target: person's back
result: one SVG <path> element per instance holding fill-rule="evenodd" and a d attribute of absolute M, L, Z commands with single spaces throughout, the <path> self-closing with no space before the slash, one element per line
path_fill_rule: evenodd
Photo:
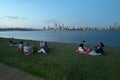
<path fill-rule="evenodd" d="M 28 47 L 26 46 L 24 46 L 23 49 L 24 52 L 28 52 Z"/>
<path fill-rule="evenodd" d="M 29 51 L 29 46 L 27 45 L 26 44 L 23 48 L 24 53 L 28 53 Z"/>
<path fill-rule="evenodd" d="M 31 53 L 30 52 L 30 48 L 29 44 L 25 44 L 23 48 L 24 54 L 25 56 L 29 56 Z"/>
<path fill-rule="evenodd" d="M 23 50 L 23 42 L 20 42 L 18 46 L 19 52 L 22 52 Z"/>

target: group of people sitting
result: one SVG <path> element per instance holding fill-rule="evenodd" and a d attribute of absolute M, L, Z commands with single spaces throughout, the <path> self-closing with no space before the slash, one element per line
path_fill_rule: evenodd
<path fill-rule="evenodd" d="M 38 50 L 35 46 L 36 45 L 31 45 L 27 43 L 23 43 L 22 41 L 19 43 L 13 42 L 11 39 L 10 41 L 10 46 L 18 46 L 18 50 L 19 52 L 23 52 L 26 56 L 28 56 L 35 52 L 47 54 L 45 53 L 48 53 L 48 49 L 49 51 L 48 47 L 47 42 L 43 41 L 40 41 L 39 45 L 40 45 Z M 95 50 L 90 50 L 86 45 L 86 41 L 82 41 L 79 46 L 77 50 L 76 51 L 77 53 L 81 53 L 89 55 L 93 55 L 98 56 L 102 55 L 104 52 L 103 48 L 104 46 L 104 45 L 101 41 L 96 47 L 95 45 Z"/>
<path fill-rule="evenodd" d="M 76 51 L 77 53 L 81 53 L 89 55 L 99 56 L 104 54 L 104 50 L 103 49 L 104 45 L 101 41 L 96 47 L 95 45 L 95 50 L 91 50 L 87 47 L 86 46 L 86 41 L 82 41 L 79 46 L 77 50 Z"/>
<path fill-rule="evenodd" d="M 43 53 L 45 54 L 48 53 L 48 49 L 49 51 L 47 44 L 48 43 L 44 41 L 40 41 L 40 46 L 38 50 L 35 45 L 31 44 L 33 45 L 31 45 L 27 43 L 23 43 L 22 41 L 19 43 L 13 42 L 11 39 L 10 41 L 10 46 L 18 46 L 18 51 L 23 53 L 27 56 L 28 56 L 34 53 L 34 52 Z"/>
<path fill-rule="evenodd" d="M 33 45 L 31 45 L 27 43 L 20 42 L 20 44 L 18 46 L 18 51 L 21 52 L 22 52 L 27 56 L 31 55 L 35 50 L 37 48 Z"/>

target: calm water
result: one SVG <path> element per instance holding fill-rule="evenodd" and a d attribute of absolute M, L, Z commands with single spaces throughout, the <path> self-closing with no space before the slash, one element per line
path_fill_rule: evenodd
<path fill-rule="evenodd" d="M 23 39 L 38 40 L 43 40 L 53 42 L 57 42 L 72 43 L 79 43 L 83 40 L 86 40 L 88 44 L 96 45 L 97 43 L 102 41 L 105 45 L 113 47 L 120 47 L 120 31 L 11 31 L 11 32 L 9 31 L 7 32 L 0 32 L 0 37 L 11 38 L 11 37 L 19 39 Z"/>

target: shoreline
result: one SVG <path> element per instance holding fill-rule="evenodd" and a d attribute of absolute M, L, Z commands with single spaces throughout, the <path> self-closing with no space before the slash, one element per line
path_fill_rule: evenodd
<path fill-rule="evenodd" d="M 23 39 L 11 38 L 0 37 L 0 38 L 7 39 L 19 40 L 23 40 L 28 41 L 26 40 L 33 41 L 39 42 L 41 40 L 28 39 Z M 50 43 L 54 43 L 65 44 L 71 44 L 79 46 L 80 43 L 72 43 L 60 42 L 48 41 L 46 42 Z M 110 46 L 105 45 L 105 47 L 112 48 L 120 48 L 120 47 Z M 88 46 L 93 46 L 93 47 L 97 45 L 98 44 L 94 45 L 90 44 L 87 43 Z"/>

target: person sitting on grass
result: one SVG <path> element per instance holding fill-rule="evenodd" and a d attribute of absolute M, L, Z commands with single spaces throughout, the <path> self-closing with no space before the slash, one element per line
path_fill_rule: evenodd
<path fill-rule="evenodd" d="M 84 44 L 80 44 L 78 48 L 79 49 L 75 51 L 78 53 L 89 54 L 89 52 L 92 50 L 87 50 L 84 46 Z"/>
<path fill-rule="evenodd" d="M 22 41 L 21 41 L 18 46 L 18 50 L 19 52 L 23 52 L 23 48 L 24 46 Z"/>
<path fill-rule="evenodd" d="M 78 48 L 79 49 L 75 51 L 78 53 L 82 53 L 87 54 L 91 51 L 87 48 L 89 47 L 86 47 L 86 41 L 84 39 L 80 44 Z"/>
<path fill-rule="evenodd" d="M 48 48 L 47 43 L 48 42 L 40 41 L 40 50 L 38 50 L 38 53 L 42 53 L 46 54 L 48 52 Z"/>
<path fill-rule="evenodd" d="M 23 48 L 23 49 L 25 56 L 28 56 L 32 54 L 33 52 L 33 46 L 29 45 L 30 44 L 25 44 Z"/>
<path fill-rule="evenodd" d="M 101 41 L 95 48 L 95 52 L 98 53 L 99 53 L 103 54 L 104 52 L 104 50 L 103 49 L 104 45 Z"/>

